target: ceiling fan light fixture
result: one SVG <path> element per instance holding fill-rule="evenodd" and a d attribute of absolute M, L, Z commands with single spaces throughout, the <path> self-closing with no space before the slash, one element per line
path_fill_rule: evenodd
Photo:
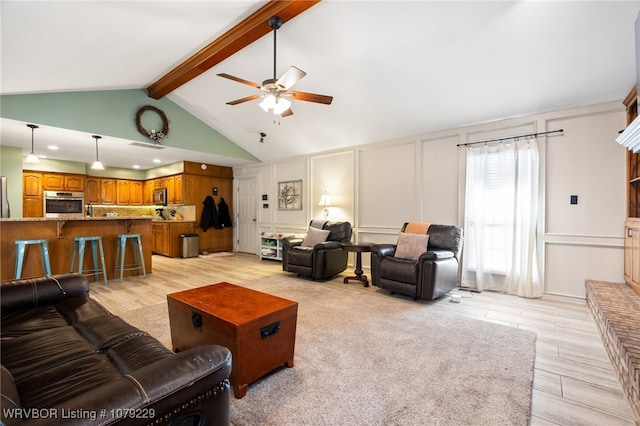
<path fill-rule="evenodd" d="M 279 97 L 273 109 L 273 113 L 279 115 L 281 114 L 288 109 L 291 105 L 291 101 L 285 98 L 281 97 Z"/>
<path fill-rule="evenodd" d="M 276 104 L 276 97 L 272 94 L 268 94 L 259 104 L 259 106 L 266 112 L 270 111 L 269 110 L 274 108 Z"/>

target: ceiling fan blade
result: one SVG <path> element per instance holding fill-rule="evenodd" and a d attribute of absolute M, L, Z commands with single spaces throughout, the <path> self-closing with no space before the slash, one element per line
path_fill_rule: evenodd
<path fill-rule="evenodd" d="M 243 98 L 227 102 L 226 104 L 229 105 L 236 105 L 242 103 L 260 98 L 263 95 L 259 94 L 255 94 L 257 95 L 253 95 Z"/>
<path fill-rule="evenodd" d="M 283 117 L 287 117 L 293 115 L 293 113 L 291 109 L 289 108 L 280 114 L 282 118 Z"/>
<path fill-rule="evenodd" d="M 282 87 L 286 90 L 290 88 L 305 76 L 307 76 L 305 72 L 294 66 L 292 66 L 278 79 L 277 84 Z"/>
<path fill-rule="evenodd" d="M 293 98 L 293 99 L 298 100 L 319 103 L 328 105 L 332 103 L 333 98 L 332 96 L 322 95 L 304 92 L 294 91 L 289 92 Z"/>
<path fill-rule="evenodd" d="M 219 73 L 218 76 L 225 78 L 244 84 L 260 89 L 261 85 L 258 84 L 247 80 L 224 73 Z"/>

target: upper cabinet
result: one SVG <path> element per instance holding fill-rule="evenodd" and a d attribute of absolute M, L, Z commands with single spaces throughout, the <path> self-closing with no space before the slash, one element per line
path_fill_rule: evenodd
<path fill-rule="evenodd" d="M 111 205 L 115 205 L 117 200 L 116 196 L 117 192 L 117 179 L 105 178 L 101 178 L 101 189 L 100 191 L 101 195 L 100 200 L 100 204 Z"/>
<path fill-rule="evenodd" d="M 84 192 L 85 204 L 133 206 L 153 205 L 153 189 L 167 188 L 167 205 L 195 205 L 198 218 L 201 213 L 202 203 L 206 196 L 212 194 L 212 188 L 219 188 L 219 195 L 231 204 L 232 196 L 231 184 L 233 180 L 233 168 L 188 162 L 184 162 L 184 173 L 144 180 L 132 180 L 52 172 L 23 171 L 23 217 L 42 217 L 43 190 L 79 192 Z"/>
<path fill-rule="evenodd" d="M 85 180 L 84 175 L 51 173 L 44 173 L 42 184 L 44 190 L 74 191 L 84 191 L 84 186 Z"/>
<path fill-rule="evenodd" d="M 143 188 L 142 192 L 143 202 L 144 205 L 153 205 L 153 194 L 155 181 L 153 180 L 147 180 L 143 182 Z"/>
<path fill-rule="evenodd" d="M 90 203 L 99 204 L 101 199 L 101 178 L 87 176 L 85 180 L 85 203 Z"/>
<path fill-rule="evenodd" d="M 143 205 L 143 182 L 141 181 L 132 180 L 130 183 L 130 195 L 129 199 L 130 205 L 139 206 Z"/>

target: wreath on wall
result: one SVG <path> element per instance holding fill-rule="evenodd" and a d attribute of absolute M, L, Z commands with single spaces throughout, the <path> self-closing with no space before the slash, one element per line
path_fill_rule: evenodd
<path fill-rule="evenodd" d="M 158 108 L 151 105 L 145 105 L 138 110 L 136 116 L 136 125 L 139 132 L 144 136 L 148 137 L 156 143 L 162 143 L 163 139 L 168 136 L 169 128 L 169 121 L 166 115 L 163 111 Z M 153 129 L 149 131 L 144 128 L 141 123 L 141 118 L 143 114 L 148 111 L 152 111 L 158 114 L 162 121 L 162 127 L 160 131 Z"/>

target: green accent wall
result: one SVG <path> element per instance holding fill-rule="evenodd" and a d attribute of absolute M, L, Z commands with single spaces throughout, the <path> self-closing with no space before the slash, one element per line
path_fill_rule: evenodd
<path fill-rule="evenodd" d="M 0 115 L 5 118 L 36 123 L 56 127 L 144 142 L 150 142 L 149 138 L 138 132 L 135 120 L 137 110 L 146 105 L 151 105 L 162 110 L 169 120 L 169 133 L 163 145 L 177 148 L 258 162 L 258 159 L 212 128 L 167 98 L 156 100 L 149 98 L 144 90 L 138 89 L 124 90 L 71 92 L 10 95 L 0 95 Z M 142 115 L 141 124 L 147 130 L 162 128 L 162 121 L 159 115 L 151 111 L 147 111 Z"/>
<path fill-rule="evenodd" d="M 0 176 L 7 176 L 8 198 L 10 209 L 10 217 L 22 217 L 23 213 L 22 206 L 22 173 L 23 157 L 21 148 L 10 147 L 0 145 Z"/>

